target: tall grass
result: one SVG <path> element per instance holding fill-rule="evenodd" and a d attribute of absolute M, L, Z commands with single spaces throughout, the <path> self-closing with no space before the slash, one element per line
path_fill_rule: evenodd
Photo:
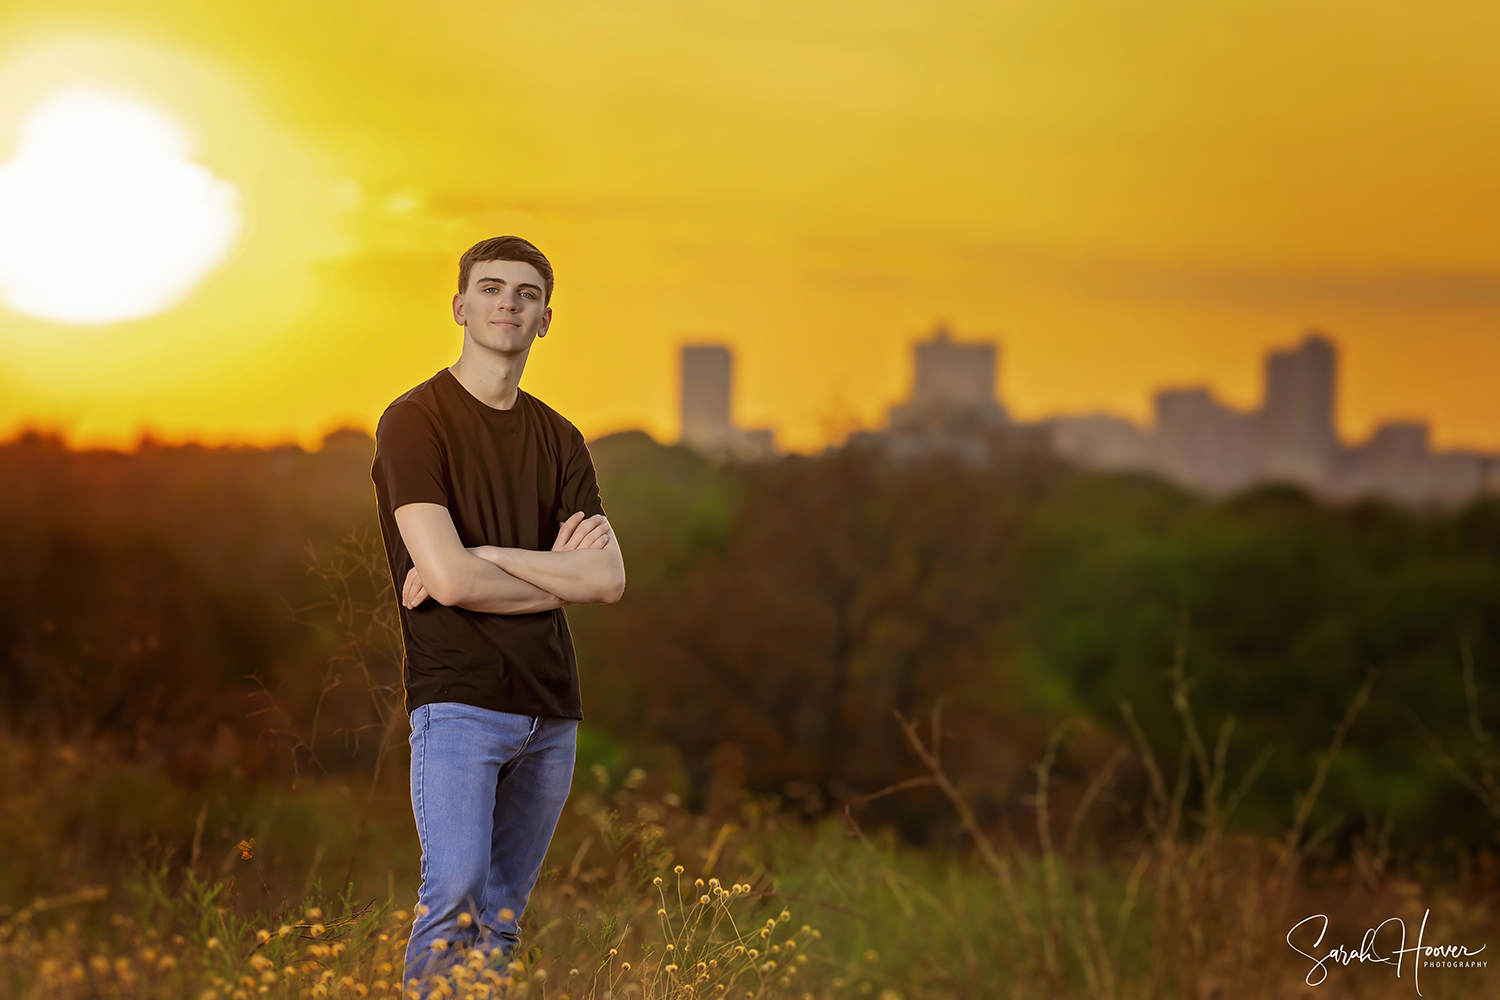
<path fill-rule="evenodd" d="M 1150 790 L 1154 827 L 1140 842 L 1110 851 L 1056 837 L 1041 851 L 1022 850 L 1004 833 L 967 825 L 975 850 L 941 852 L 904 846 L 890 831 L 863 830 L 857 812 L 809 824 L 748 796 L 739 814 L 718 822 L 673 805 L 663 775 L 587 778 L 576 789 L 523 920 L 520 949 L 509 964 L 484 951 L 463 955 L 463 972 L 445 988 L 454 996 L 638 997 L 707 996 L 899 998 L 1041 997 L 1133 998 L 1278 997 L 1297 995 L 1310 964 L 1283 941 L 1292 922 L 1326 912 L 1346 944 L 1386 916 L 1402 916 L 1414 931 L 1428 907 L 1427 940 L 1483 943 L 1496 927 L 1486 899 L 1462 885 L 1440 891 L 1389 869 L 1371 876 L 1301 866 L 1310 836 L 1286 853 L 1286 838 L 1213 835 L 1202 825 L 1209 809 L 1191 809 L 1180 766 L 1175 779 Z M 174 852 L 96 868 L 98 882 L 0 911 L 0 998 L 115 996 L 205 997 L 401 995 L 400 968 L 415 895 L 411 874 L 371 873 L 340 892 L 325 891 L 320 877 L 302 894 L 306 849 L 256 871 L 262 853 L 284 846 L 274 822 L 268 835 L 234 856 L 228 869 Z M 1335 967 L 1323 993 L 1342 997 L 1411 996 L 1387 967 Z M 1423 977 L 1425 996 L 1493 996 L 1488 972 L 1444 971 Z M 1052 825 L 1049 761 L 1037 762 L 1036 822 Z M 314 784 L 296 793 L 307 810 L 340 800 Z M 350 848 L 357 818 L 346 799 L 343 848 Z M 372 831 L 410 819 L 391 812 L 371 816 Z M 388 858 L 367 846 L 360 867 L 377 868 Z M 392 840 L 391 854 L 416 854 L 414 839 Z"/>
<path fill-rule="evenodd" d="M 1356 946 L 1364 929 L 1397 915 L 1414 931 L 1427 911 L 1426 940 L 1480 945 L 1494 936 L 1494 876 L 1478 861 L 1464 880 L 1446 885 L 1389 856 L 1389 824 L 1373 825 L 1347 854 L 1321 854 L 1334 827 L 1308 828 L 1336 757 L 1377 682 L 1372 675 L 1353 697 L 1279 836 L 1231 834 L 1231 818 L 1267 758 L 1236 768 L 1229 759 L 1232 718 L 1208 742 L 1190 705 L 1191 683 L 1181 646 L 1169 674 L 1183 738 L 1175 760 L 1161 761 L 1124 704 L 1121 719 L 1133 738 L 1070 787 L 1071 815 L 1061 815 L 1056 771 L 1072 730 L 1058 726 L 1032 768 L 1029 836 L 981 820 L 962 781 L 942 764 L 942 713 L 897 721 L 922 775 L 849 800 L 816 822 L 780 811 L 779 799 L 742 792 L 734 810 L 711 817 L 682 808 L 677 774 L 582 769 L 522 923 L 520 948 L 508 960 L 484 946 L 455 955 L 443 981 L 423 987 L 440 997 L 666 998 L 715 997 L 910 1000 L 1077 997 L 1092 1000 L 1414 996 L 1411 974 L 1372 964 L 1335 965 L 1317 993 L 1304 985 L 1312 963 L 1287 945 L 1286 932 L 1304 916 L 1329 914 L 1331 944 Z M 180 789 L 87 743 L 25 744 L 0 736 L 0 999 L 103 996 L 217 998 L 411 995 L 400 971 L 415 900 L 417 848 L 401 773 L 401 716 L 390 676 L 388 605 L 355 605 L 344 577 L 370 568 L 353 555 L 325 572 L 341 625 L 324 690 L 355 681 L 368 686 L 376 751 L 366 773 L 323 773 L 314 722 L 275 714 L 274 694 L 262 689 L 275 737 L 298 762 L 295 789 L 252 784 L 232 776 L 197 790 Z M 919 788 L 936 788 L 967 848 L 919 849 L 859 822 L 864 803 Z M 1089 812 L 1131 786 L 1126 771 L 1140 778 L 1137 832 L 1117 843 L 1089 838 Z M 1498 970 L 1436 969 L 1424 972 L 1423 996 L 1494 996 Z"/>

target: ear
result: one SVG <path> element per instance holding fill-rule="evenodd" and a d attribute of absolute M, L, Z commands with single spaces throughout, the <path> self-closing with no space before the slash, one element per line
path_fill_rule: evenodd
<path fill-rule="evenodd" d="M 455 294 L 452 301 L 452 307 L 454 319 L 457 324 L 461 326 L 466 326 L 466 321 L 464 315 L 463 300 L 461 295 Z"/>
<path fill-rule="evenodd" d="M 550 306 L 545 309 L 543 322 L 537 333 L 538 338 L 544 337 L 549 329 L 552 316 L 552 310 Z"/>

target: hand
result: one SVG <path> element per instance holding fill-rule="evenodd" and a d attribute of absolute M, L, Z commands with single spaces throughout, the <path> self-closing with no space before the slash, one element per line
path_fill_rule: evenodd
<path fill-rule="evenodd" d="M 409 609 L 415 608 L 428 598 L 428 593 L 415 566 L 414 565 L 407 575 L 403 588 L 402 599 L 403 606 Z"/>
<path fill-rule="evenodd" d="M 560 525 L 559 532 L 551 551 L 567 551 L 583 549 L 601 549 L 606 547 L 612 537 L 612 529 L 603 514 L 597 514 L 586 518 L 580 510 L 572 515 Z"/>

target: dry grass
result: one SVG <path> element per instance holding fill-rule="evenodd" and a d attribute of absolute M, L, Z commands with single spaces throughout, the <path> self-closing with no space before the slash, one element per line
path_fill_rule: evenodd
<path fill-rule="evenodd" d="M 800 996 L 822 931 L 792 922 L 792 914 L 778 903 L 764 868 L 724 884 L 717 876 L 698 877 L 676 862 L 657 809 L 642 803 L 625 823 L 598 796 L 585 793 L 576 801 L 569 832 L 557 845 L 573 852 L 566 869 L 551 868 L 526 913 L 521 949 L 507 962 L 497 949 L 474 948 L 451 956 L 449 967 L 418 992 L 440 997 L 545 996 L 573 998 L 624 997 Z M 246 901 L 232 880 L 209 882 L 169 865 L 130 872 L 117 889 L 107 885 L 40 899 L 0 918 L 0 998 L 126 996 L 220 998 L 412 995 L 415 984 L 399 982 L 412 914 L 386 899 L 359 904 L 351 896 L 277 912 Z M 693 818 L 680 811 L 673 821 L 685 849 L 702 861 L 725 846 L 727 835 L 696 845 Z M 242 876 L 256 859 L 249 840 L 242 844 Z M 616 802 L 637 799 L 629 789 Z"/>
<path fill-rule="evenodd" d="M 1353 699 L 1279 837 L 1231 835 L 1230 818 L 1266 761 L 1230 766 L 1231 718 L 1208 745 L 1190 707 L 1182 654 L 1170 673 L 1184 740 L 1165 768 L 1122 705 L 1133 740 L 1061 797 L 1054 771 L 1068 734 L 1057 729 L 1033 769 L 1034 848 L 1022 849 L 1003 828 L 985 827 L 942 762 L 940 712 L 925 725 L 897 717 L 925 775 L 850 801 L 843 817 L 812 823 L 778 812 L 775 801 L 744 793 L 734 815 L 693 815 L 671 793 L 672 775 L 580 776 L 523 919 L 520 949 L 508 961 L 480 947 L 458 956 L 432 996 L 660 1000 L 690 997 L 904 1000 L 1077 997 L 1092 1000 L 1264 1000 L 1301 995 L 1354 1000 L 1416 996 L 1409 957 L 1401 973 L 1376 963 L 1332 964 L 1321 986 L 1304 985 L 1313 963 L 1287 945 L 1286 934 L 1303 917 L 1327 913 L 1332 924 L 1318 955 L 1340 944 L 1355 950 L 1364 931 L 1391 916 L 1405 920 L 1411 939 L 1426 915 L 1425 943 L 1483 945 L 1500 937 L 1491 904 L 1500 878 L 1482 853 L 1455 883 L 1391 860 L 1389 824 L 1371 826 L 1346 861 L 1317 853 L 1332 829 L 1307 830 L 1321 786 L 1375 683 L 1373 676 Z M 340 629 L 322 692 L 357 678 L 370 695 L 367 735 L 378 745 L 372 772 L 343 783 L 321 772 L 316 714 L 302 729 L 263 691 L 274 738 L 285 743 L 299 775 L 292 793 L 230 781 L 189 793 L 87 745 L 23 746 L 0 735 L 0 1000 L 64 997 L 397 997 L 410 992 L 399 980 L 415 894 L 416 843 L 401 778 L 399 690 L 391 683 L 392 602 L 359 606 L 343 583 L 374 566 L 355 545 L 323 572 Z M 974 851 L 914 849 L 858 824 L 860 803 L 922 785 L 941 791 Z M 1137 834 L 1125 843 L 1089 843 L 1087 814 L 1115 789 L 1127 759 L 1146 780 Z M 1500 969 L 1424 969 L 1423 997 L 1493 997 Z M 1490 764 L 1468 783 L 1480 798 L 1494 787 Z M 1075 803 L 1064 828 L 1058 802 Z"/>
<path fill-rule="evenodd" d="M 1159 998 L 1390 997 L 1415 995 L 1410 974 L 1375 965 L 1335 966 L 1315 991 L 1302 984 L 1312 964 L 1285 944 L 1292 923 L 1319 912 L 1333 919 L 1327 943 L 1356 947 L 1363 930 L 1392 915 L 1406 919 L 1412 938 L 1427 909 L 1426 943 L 1484 944 L 1497 930 L 1482 872 L 1448 889 L 1394 870 L 1373 843 L 1346 867 L 1304 866 L 1309 837 L 1251 838 L 1223 834 L 1232 792 L 1218 809 L 1219 828 L 1206 827 L 1210 803 L 1193 810 L 1186 796 L 1194 753 L 1190 747 L 1171 782 L 1156 768 L 1143 840 L 1107 853 L 1071 837 L 1027 851 L 981 827 L 967 808 L 958 814 L 978 850 L 938 853 L 902 846 L 887 832 L 866 832 L 850 817 L 809 826 L 747 796 L 739 815 L 718 822 L 684 809 L 643 774 L 580 780 L 524 918 L 520 949 L 507 964 L 484 950 L 467 952 L 436 995 L 654 998 L 695 996 L 930 1000 L 985 997 Z M 187 865 L 187 848 L 157 860 L 96 869 L 99 884 L 0 911 L 0 998 L 396 996 L 415 887 L 409 875 L 357 878 L 346 894 L 297 896 L 306 856 L 257 870 L 262 851 L 281 836 L 273 823 L 267 836 L 222 864 Z M 1495 993 L 1489 970 L 1445 969 L 1424 972 L 1423 996 L 1478 997 Z M 1061 735 L 1036 766 L 1035 816 L 1045 830 L 1055 822 L 1050 769 Z M 965 800 L 915 726 L 909 736 L 931 761 L 930 780 L 950 787 L 955 807 Z M 350 829 L 357 823 L 358 803 L 309 786 L 302 791 L 318 809 L 340 800 Z M 1207 759 L 1211 789 L 1224 789 L 1222 737 Z M 410 820 L 395 810 L 371 816 L 370 831 Z M 367 844 L 359 866 L 379 872 L 386 859 Z M 416 855 L 410 837 L 389 849 Z"/>

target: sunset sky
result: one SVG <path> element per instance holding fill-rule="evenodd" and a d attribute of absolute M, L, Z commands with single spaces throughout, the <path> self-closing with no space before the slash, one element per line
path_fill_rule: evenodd
<path fill-rule="evenodd" d="M 1156 387 L 1208 383 L 1235 406 L 1257 402 L 1262 354 L 1322 328 L 1342 347 L 1341 431 L 1356 440 L 1385 418 L 1428 418 L 1439 445 L 1500 449 L 1500 5 L 1466 3 L 1001 0 L 921 3 L 696 0 L 367 3 L 9 0 L 0 9 L 0 161 L 39 163 L 20 129 L 52 97 L 81 89 L 129 97 L 181 126 L 208 202 L 237 189 L 238 226 L 221 227 L 228 256 L 165 312 L 84 326 L 0 309 L 0 436 L 30 424 L 63 430 L 75 443 L 130 446 L 144 429 L 163 439 L 315 445 L 341 424 L 372 429 L 387 402 L 457 358 L 463 335 L 448 313 L 459 252 L 483 237 L 513 232 L 537 242 L 558 270 L 552 333 L 534 349 L 522 384 L 593 436 L 639 426 L 663 441 L 677 438 L 677 350 L 682 343 L 723 341 L 736 351 L 736 421 L 775 429 L 781 446 L 808 451 L 882 419 L 910 388 L 911 344 L 944 321 L 959 338 L 1001 342 L 1000 396 L 1018 417 L 1101 410 L 1144 419 Z M 81 231 L 49 302 L 128 270 L 112 242 L 102 251 Z"/>

